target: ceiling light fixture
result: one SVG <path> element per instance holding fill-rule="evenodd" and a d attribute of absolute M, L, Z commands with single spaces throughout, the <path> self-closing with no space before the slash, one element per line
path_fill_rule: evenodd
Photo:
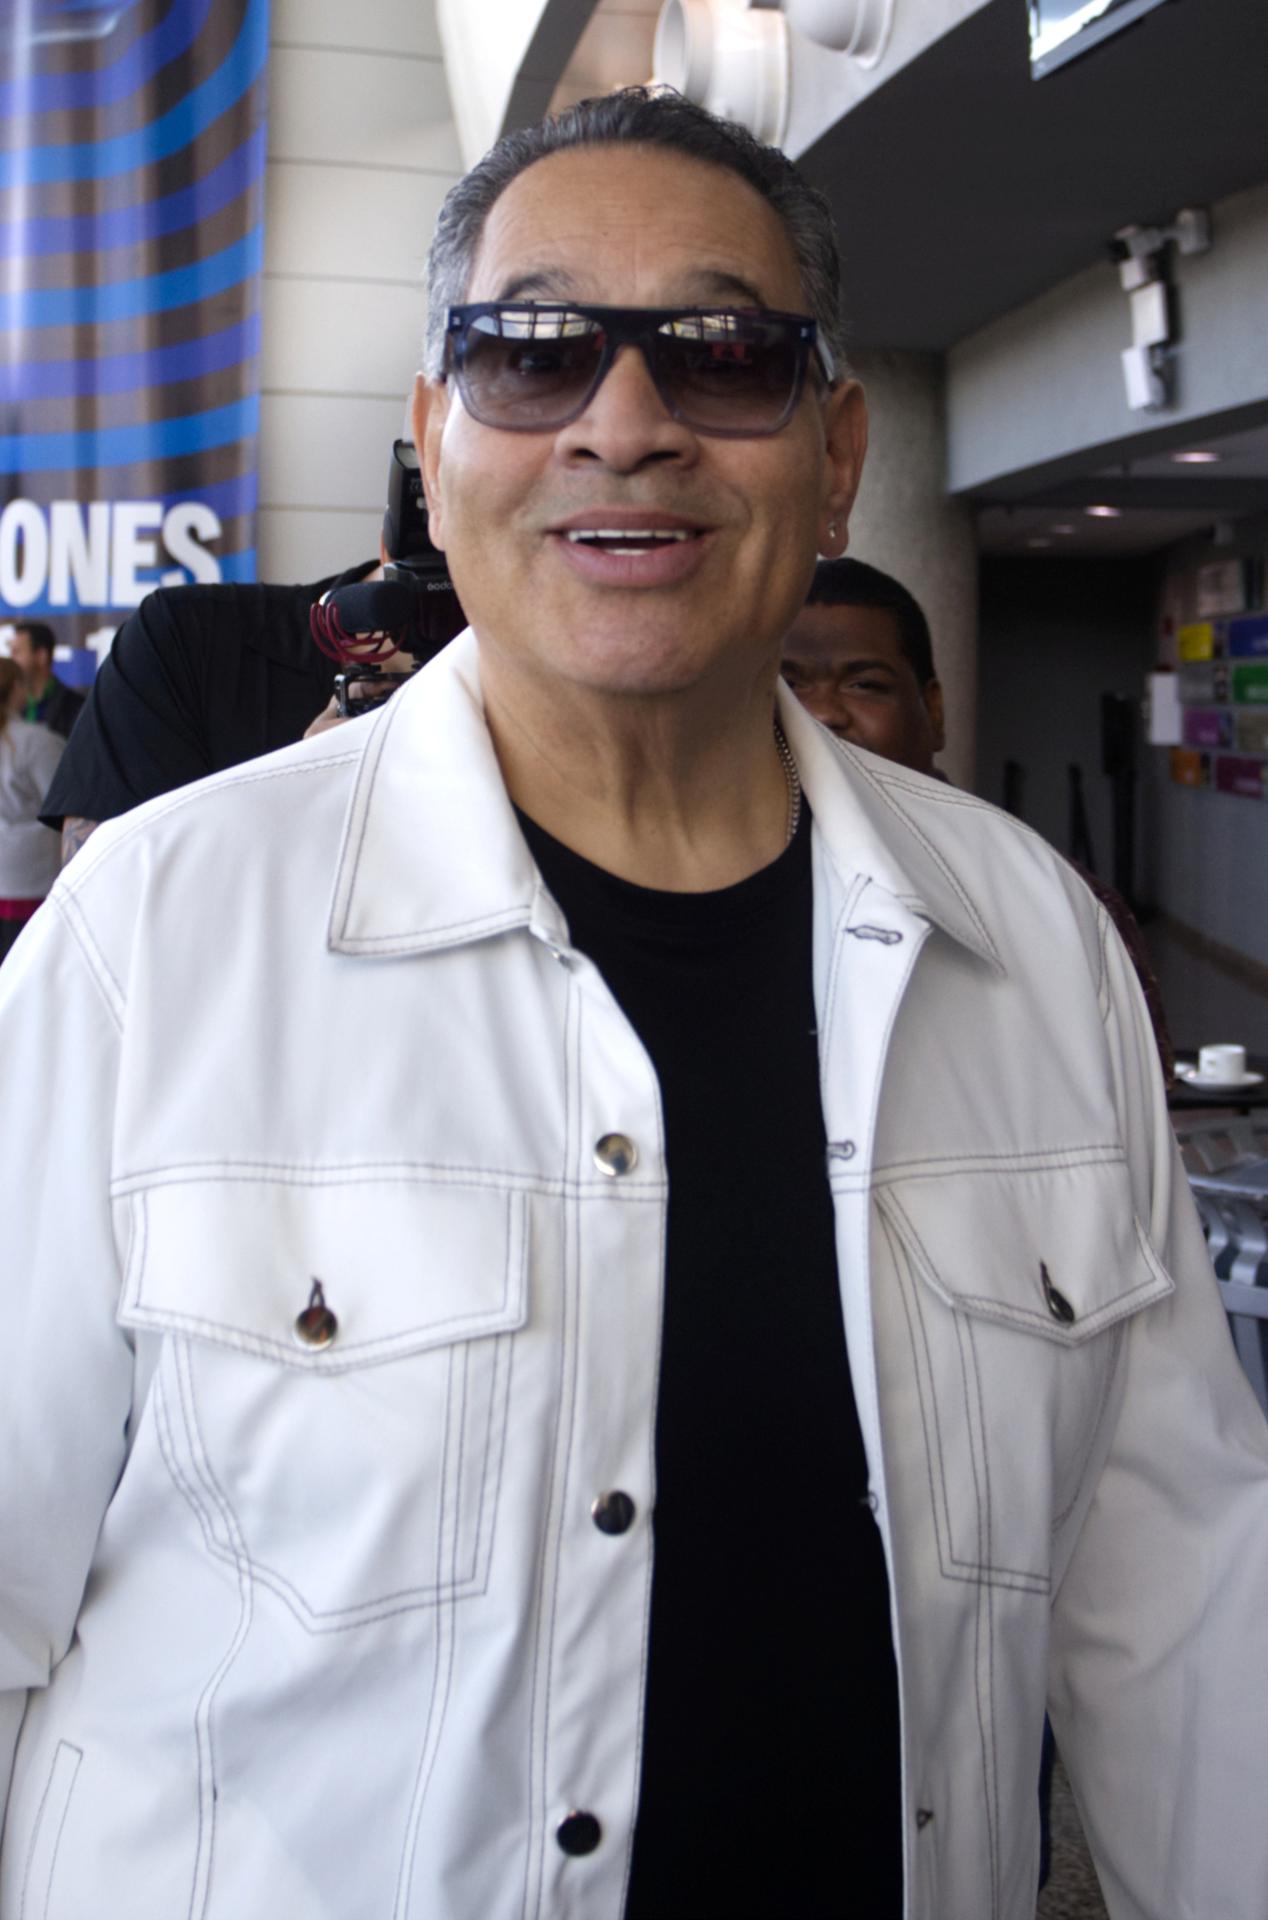
<path fill-rule="evenodd" d="M 1071 535 L 1076 533 L 1077 529 L 1075 525 L 1071 523 L 1056 523 L 1051 526 L 1049 530 L 1051 534 L 1060 535 Z"/>
<path fill-rule="evenodd" d="M 821 46 L 848 54 L 862 67 L 872 67 L 878 62 L 887 44 L 892 24 L 894 0 L 782 0 L 783 10 L 795 32 Z"/>
<path fill-rule="evenodd" d="M 720 117 L 742 125 L 761 142 L 778 146 L 786 129 L 789 101 L 788 23 L 780 10 L 736 4 L 736 0 L 664 0 L 657 19 L 653 53 L 653 83 L 667 85 Z"/>
<path fill-rule="evenodd" d="M 1193 465 L 1206 465 L 1218 462 L 1222 459 L 1222 455 L 1214 450 L 1187 450 L 1174 453 L 1170 456 L 1174 463 Z"/>
<path fill-rule="evenodd" d="M 1089 505 L 1084 511 L 1087 516 L 1097 518 L 1108 519 L 1120 517 L 1122 510 L 1115 506 L 1104 504 Z"/>

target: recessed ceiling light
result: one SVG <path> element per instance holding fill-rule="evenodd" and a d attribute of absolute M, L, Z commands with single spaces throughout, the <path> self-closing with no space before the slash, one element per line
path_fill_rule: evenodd
<path fill-rule="evenodd" d="M 1216 463 L 1222 459 L 1222 455 L 1215 450 L 1187 450 L 1174 453 L 1170 456 L 1173 462 L 1183 464 L 1203 465 Z"/>
<path fill-rule="evenodd" d="M 1051 525 L 1050 532 L 1056 535 L 1072 535 L 1077 531 L 1076 527 L 1071 523 L 1059 523 Z"/>
<path fill-rule="evenodd" d="M 1044 536 L 1033 536 L 1028 538 L 1027 545 L 1032 548 L 1047 548 L 1052 545 L 1052 541 L 1048 538 Z"/>
<path fill-rule="evenodd" d="M 1115 506 L 1103 504 L 1096 504 L 1088 507 L 1084 510 L 1087 516 L 1106 519 L 1120 517 L 1122 511 Z"/>

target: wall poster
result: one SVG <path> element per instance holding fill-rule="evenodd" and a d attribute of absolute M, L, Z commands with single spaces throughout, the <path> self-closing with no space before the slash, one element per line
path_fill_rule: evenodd
<path fill-rule="evenodd" d="M 122 618 L 157 583 L 254 579 L 268 0 L 11 0 L 0 12 L 0 335 L 0 626 L 18 616 L 49 621 L 61 641 L 103 649 Z"/>

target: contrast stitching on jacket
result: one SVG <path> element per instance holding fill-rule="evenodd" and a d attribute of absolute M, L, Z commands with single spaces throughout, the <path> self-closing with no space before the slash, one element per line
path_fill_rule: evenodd
<path fill-rule="evenodd" d="M 578 1244 L 576 1274 L 567 1269 L 562 1306 L 563 1331 L 566 1361 L 570 1374 L 566 1419 L 562 1452 L 563 1470 L 560 1479 L 560 1508 L 564 1515 L 568 1511 L 572 1466 L 572 1440 L 577 1421 L 577 1401 L 581 1364 L 580 1318 L 582 1310 L 579 1281 L 580 1249 Z M 550 1624 L 549 1643 L 551 1651 L 545 1675 L 545 1744 L 543 1752 L 544 1773 L 551 1721 L 559 1597 L 561 1583 L 560 1572 L 563 1555 L 564 1526 L 560 1524 L 555 1543 L 555 1569 L 550 1602 Z M 574 1308 L 574 1330 L 570 1341 L 568 1337 L 567 1324 L 570 1307 Z M 580 1036 L 578 1036 L 577 1069 L 579 1075 Z"/>
<path fill-rule="evenodd" d="M 48 1891 L 50 1895 L 56 1875 L 57 1864 L 74 1788 L 82 1758 L 82 1750 L 67 1741 L 59 1740 L 57 1753 L 68 1750 L 75 1755 L 74 1769 L 64 1797 L 49 1864 Z"/>
<path fill-rule="evenodd" d="M 922 847 L 928 857 L 939 870 L 957 898 L 989 953 L 1001 964 L 998 948 L 959 879 L 941 854 L 908 813 L 897 805 L 883 782 L 855 762 L 859 771 L 885 806 L 907 829 Z"/>
<path fill-rule="evenodd" d="M 115 978 L 93 933 L 77 903 L 67 894 L 54 889 L 48 899 L 56 908 L 80 954 L 117 1031 L 121 1034 L 124 1026 L 125 997 L 119 983 Z"/>
<path fill-rule="evenodd" d="M 988 1599 L 987 1593 L 980 1586 L 974 1607 L 974 1694 L 979 1726 L 983 1795 L 991 1886 L 991 1916 L 998 1913 L 995 1858 L 995 1823 L 991 1797 L 992 1779 L 988 1751 L 987 1713 L 984 1709 L 982 1694 L 982 1653 L 983 1611 Z M 964 1364 L 963 1337 L 958 1320 L 956 1326 L 966 1403 L 966 1419 L 969 1425 L 969 1444 L 977 1511 L 977 1541 L 979 1562 L 983 1553 L 981 1501 L 971 1427 L 971 1416 L 967 1411 L 968 1389 L 967 1374 Z M 990 1623 L 988 1615 L 987 1628 L 989 1637 Z"/>
<path fill-rule="evenodd" d="M 509 1169 L 458 1169 L 441 1162 L 412 1162 L 407 1165 L 435 1178 L 418 1178 L 413 1172 L 383 1173 L 363 1162 L 334 1164 L 330 1174 L 302 1163 L 227 1161 L 192 1167 L 182 1164 L 142 1169 L 116 1176 L 110 1183 L 110 1196 L 118 1199 L 139 1188 L 179 1185 L 222 1184 L 256 1184 L 320 1188 L 340 1186 L 413 1186 L 423 1193 L 432 1189 L 537 1193 L 549 1196 L 569 1195 L 583 1198 L 600 1194 L 614 1204 L 638 1204 L 662 1200 L 668 1187 L 664 1177 L 634 1178 L 617 1186 L 606 1176 L 536 1176 Z"/>
<path fill-rule="evenodd" d="M 390 711 L 382 716 L 362 750 L 348 821 L 350 828 L 354 813 L 359 813 L 356 842 L 351 873 L 344 893 L 341 932 L 345 933 L 364 849 L 374 784 L 388 734 L 397 721 L 399 709 L 389 703 Z M 339 885 L 343 885 L 343 869 L 348 850 L 346 828 L 338 859 Z M 335 937 L 334 913 L 339 900 L 337 895 L 333 898 L 327 938 Z"/>
<path fill-rule="evenodd" d="M 497 932 L 526 928 L 530 925 L 530 909 L 525 905 L 489 914 L 446 922 L 432 922 L 420 928 L 398 929 L 387 935 L 352 935 L 343 930 L 338 934 L 339 950 L 354 953 L 410 951 L 420 939 L 429 938 L 441 944 L 449 935 L 460 934 L 473 939 Z"/>
<path fill-rule="evenodd" d="M 96 844 L 97 859 L 77 870 L 77 862 L 72 862 L 65 871 L 64 887 L 68 895 L 83 890 L 99 865 L 135 836 L 181 808 L 201 801 L 205 792 L 205 780 L 199 780 L 173 791 L 167 798 L 168 804 L 160 806 L 156 797 L 145 819 L 136 820 L 112 836 L 108 845 L 103 841 Z M 359 748 L 290 766 L 262 771 L 239 772 L 222 778 L 223 790 L 317 772 L 352 763 L 361 758 L 363 749 Z"/>
<path fill-rule="evenodd" d="M 989 1702 L 991 1797 L 988 1803 L 988 1829 L 991 1835 L 990 1858 L 993 1911 L 999 1913 L 999 1817 L 1000 1801 L 995 1671 L 996 1638 L 994 1628 L 994 1599 L 988 1583 L 985 1596 L 988 1659 L 987 1678 Z M 972 1362 L 978 1410 L 978 1430 L 980 1434 L 985 1494 L 984 1524 L 987 1562 L 994 1554 L 994 1514 L 990 1467 L 990 1455 L 985 1414 L 985 1400 L 974 1328 L 969 1324 L 965 1328 L 969 1356 Z"/>
<path fill-rule="evenodd" d="M 932 1417 L 937 1428 L 938 1410 L 931 1384 L 927 1395 L 924 1388 L 915 1321 L 919 1318 L 919 1304 L 911 1300 L 900 1254 L 893 1244 L 893 1229 L 882 1214 L 881 1226 L 890 1247 L 891 1260 L 898 1279 L 898 1292 L 907 1328 L 912 1358 L 912 1373 L 920 1415 L 925 1452 L 927 1480 L 941 1572 L 946 1575 L 949 1554 L 944 1545 L 943 1532 L 949 1525 L 949 1516 L 939 1502 L 934 1470 L 934 1450 L 930 1443 L 929 1425 L 930 1411 L 927 1401 L 932 1403 Z M 919 1332 L 925 1348 L 926 1368 L 929 1363 L 927 1342 L 922 1324 Z M 942 1458 L 940 1438 L 937 1457 Z"/>
<path fill-rule="evenodd" d="M 998 1778 L 995 1754 L 996 1737 L 993 1678 L 994 1631 L 993 1604 L 989 1581 L 980 1585 L 974 1612 L 975 1641 L 974 1686 L 979 1724 L 983 1777 L 983 1795 L 991 1889 L 991 1916 L 998 1916 Z M 980 1443 L 986 1472 L 986 1445 L 983 1427 L 980 1376 L 976 1380 L 978 1400 L 978 1426 L 975 1434 L 969 1399 L 969 1379 L 965 1356 L 965 1332 L 958 1318 L 956 1324 L 976 1504 L 978 1562 L 987 1564 L 992 1546 L 989 1494 L 984 1512 L 976 1451 Z M 983 1629 L 985 1625 L 986 1701 L 983 1701 Z"/>
<path fill-rule="evenodd" d="M 1089 1424 L 1086 1446 L 1075 1477 L 1075 1484 L 1067 1504 L 1053 1517 L 1051 1531 L 1054 1538 L 1078 1505 L 1089 1466 L 1094 1453 L 1112 1386 L 1116 1378 L 1122 1349 L 1123 1330 L 1120 1322 L 1112 1330 L 1111 1350 L 1104 1369 L 1094 1417 Z"/>
<path fill-rule="evenodd" d="M 470 1591 L 487 1592 L 493 1538 L 500 1501 L 513 1390 L 515 1339 L 510 1333 L 496 1336 L 493 1351 L 493 1376 L 491 1384 L 490 1438 L 486 1438 L 481 1490 Z M 530 1225 L 526 1203 L 521 1202 L 517 1219 L 513 1216 L 511 1226 L 512 1236 L 518 1225 L 520 1297 L 525 1301 L 526 1322 L 531 1314 L 532 1304 L 529 1294 L 529 1263 Z M 492 1451 L 490 1441 L 495 1420 L 500 1422 L 491 1504 L 486 1524 L 485 1500 L 488 1489 L 489 1458 Z M 481 1542 L 487 1538 L 487 1549 L 484 1556 L 483 1582 L 478 1589 L 473 1586 L 480 1570 Z M 499 1387 L 499 1375 L 504 1361 L 505 1383 Z"/>
<path fill-rule="evenodd" d="M 1051 1575 L 997 1565 L 987 1559 L 966 1560 L 956 1552 L 940 1408 L 920 1286 L 901 1247 L 895 1248 L 893 1228 L 882 1213 L 882 1225 L 889 1243 L 913 1354 L 914 1376 L 920 1405 L 931 1505 L 934 1511 L 940 1570 L 944 1578 L 970 1585 L 992 1584 L 1015 1592 L 1050 1593 Z M 971 1462 L 975 1462 L 973 1429 L 966 1402 L 966 1423 Z M 931 1446 L 926 1396 L 931 1407 L 934 1441 Z M 958 1340 L 964 1317 L 952 1312 Z"/>
<path fill-rule="evenodd" d="M 972 1173 L 976 1170 L 1006 1169 L 1019 1172 L 1062 1171 L 1087 1165 L 1126 1165 L 1125 1155 L 1119 1142 L 1073 1144 L 1062 1148 L 1044 1148 L 1025 1151 L 979 1151 L 972 1154 L 922 1155 L 907 1161 L 888 1161 L 874 1172 L 875 1186 L 889 1186 L 896 1177 L 904 1182 L 926 1179 L 943 1179 L 954 1173 Z M 921 1173 L 921 1167 L 939 1168 L 937 1172 Z"/>
<path fill-rule="evenodd" d="M 552 1526 L 563 1527 L 557 1517 L 562 1503 L 562 1491 L 556 1484 L 563 1416 L 563 1390 L 568 1364 L 569 1309 L 572 1266 L 580 1251 L 573 1246 L 575 1233 L 571 1206 L 564 1200 L 561 1225 L 562 1283 L 559 1293 L 560 1332 L 558 1341 L 560 1392 L 554 1399 L 554 1415 L 549 1438 L 549 1487 L 541 1535 L 541 1549 L 536 1595 L 529 1707 L 529 1826 L 524 1852 L 523 1911 L 527 1916 L 536 1869 L 536 1908 L 540 1912 L 544 1878 L 545 1824 L 545 1788 L 549 1743 L 549 1677 L 548 1673 L 539 1760 L 537 1743 L 544 1631 L 543 1606 L 550 1577 L 548 1548 Z M 568 973 L 566 993 L 562 1066 L 565 1158 L 569 1166 L 578 1148 L 581 1090 L 579 1026 L 581 1015 L 580 999 L 572 973 Z M 547 1669 L 553 1646 L 547 1648 Z"/>
<path fill-rule="evenodd" d="M 845 956 L 843 931 L 859 897 L 868 883 L 865 875 L 855 875 L 846 890 L 843 904 L 832 929 L 832 948 L 824 1011 L 821 1023 L 822 1038 L 821 1057 L 826 1058 L 829 1038 L 836 1012 L 837 997 Z"/>
<path fill-rule="evenodd" d="M 40 1920 L 46 1919 L 61 1841 L 79 1768 L 83 1758 L 83 1750 L 67 1740 L 59 1739 L 50 1765 L 32 1829 L 20 1896 L 19 1920 L 26 1920 L 28 1895 L 31 1877 L 38 1854 L 40 1837 L 53 1784 L 59 1773 L 60 1756 L 64 1752 L 75 1755 L 73 1768 L 63 1796 L 61 1813 L 49 1858 Z"/>
<path fill-rule="evenodd" d="M 510 1363 L 498 1364 L 513 1345 L 511 1337 L 503 1334 L 491 1340 L 489 1426 L 481 1452 L 483 1464 L 480 1494 L 476 1503 L 477 1531 L 471 1574 L 460 1577 L 455 1573 L 452 1586 L 413 1585 L 335 1608 L 321 1608 L 309 1601 L 295 1583 L 268 1561 L 257 1557 L 241 1531 L 241 1553 L 257 1584 L 268 1588 L 289 1610 L 302 1630 L 311 1636 L 354 1631 L 388 1618 L 395 1618 L 437 1607 L 447 1600 L 461 1601 L 487 1591 L 489 1555 L 480 1549 L 490 1543 L 500 1494 L 510 1383 Z M 238 1565 L 238 1555 L 216 1535 L 165 1447 L 160 1433 L 160 1445 L 174 1480 L 193 1508 L 202 1528 L 209 1552 L 226 1564 Z M 485 1510 L 492 1432 L 499 1421 L 502 1429 L 494 1493 L 485 1522 Z M 447 1397 L 438 1420 L 443 1432 L 447 1430 L 450 1413 Z"/>
<path fill-rule="evenodd" d="M 486 1524 L 484 1504 L 488 1488 L 488 1466 L 491 1449 L 486 1443 L 480 1509 L 477 1519 L 476 1543 L 471 1582 L 475 1581 L 479 1571 L 481 1542 L 487 1539 L 487 1550 L 484 1555 L 483 1581 L 478 1589 L 472 1584 L 469 1591 L 483 1593 L 487 1591 L 494 1530 L 500 1505 L 507 1436 L 510 1424 L 509 1412 L 512 1398 L 515 1349 L 515 1338 L 509 1335 L 497 1336 L 496 1347 L 505 1350 L 506 1385 L 500 1392 L 497 1383 L 497 1352 L 492 1392 L 496 1401 L 490 1411 L 491 1424 L 497 1407 L 501 1409 L 500 1426 L 490 1508 Z M 527 1267 L 527 1236 L 525 1236 L 524 1266 Z"/>
<path fill-rule="evenodd" d="M 195 1870 L 188 1911 L 190 1920 L 205 1909 L 210 1896 L 215 1837 L 215 1806 L 218 1795 L 211 1718 L 215 1697 L 245 1642 L 253 1615 L 253 1594 L 249 1561 L 244 1552 L 235 1515 L 211 1469 L 201 1437 L 188 1354 L 182 1344 L 174 1351 L 174 1363 L 191 1460 L 196 1474 L 218 1507 L 234 1557 L 240 1601 L 238 1625 L 228 1648 L 208 1680 L 199 1699 L 195 1714 L 199 1790 Z"/>
<path fill-rule="evenodd" d="M 148 1249 L 148 1206 L 146 1196 L 143 1192 L 133 1197 L 132 1215 L 134 1224 L 132 1245 L 129 1250 L 130 1265 L 129 1274 L 135 1271 L 135 1280 L 133 1284 L 133 1297 L 137 1306 L 141 1306 L 143 1301 L 143 1289 Z"/>
<path fill-rule="evenodd" d="M 415 1323 L 397 1332 L 361 1342 L 339 1342 L 345 1354 L 356 1358 L 330 1359 L 320 1354 L 309 1360 L 285 1341 L 202 1315 L 144 1304 L 138 1296 L 135 1310 L 147 1325 L 162 1330 L 177 1329 L 184 1332 L 214 1337 L 216 1343 L 246 1355 L 278 1361 L 289 1373 L 311 1377 L 335 1376 L 350 1371 L 355 1366 L 408 1357 L 415 1351 L 428 1351 L 414 1348 L 418 1335 L 442 1332 L 459 1325 L 468 1330 L 456 1338 L 477 1339 L 490 1337 L 509 1330 L 501 1324 L 487 1325 L 462 1315 Z M 436 1342 L 437 1347 L 454 1344 L 453 1338 Z M 490 1314 L 503 1312 L 501 1307 L 489 1310 Z"/>
<path fill-rule="evenodd" d="M 1108 1020 L 1113 1005 L 1109 987 L 1108 939 L 1109 933 L 1109 914 L 1099 899 L 1096 904 L 1098 943 L 1098 966 L 1097 997 L 1103 1023 Z"/>
<path fill-rule="evenodd" d="M 206 1548 L 218 1557 L 232 1561 L 215 1537 L 213 1528 L 196 1490 L 190 1482 L 179 1460 L 173 1430 L 173 1417 L 168 1403 L 166 1386 L 161 1365 L 156 1372 L 150 1395 L 157 1443 L 161 1458 L 178 1493 L 190 1508 L 202 1534 Z"/>
<path fill-rule="evenodd" d="M 1079 1324 L 1077 1334 L 1056 1326 L 1047 1312 L 1021 1306 L 1001 1307 L 997 1297 L 965 1293 L 948 1288 L 954 1307 L 973 1308 L 981 1318 L 1012 1327 L 1023 1327 L 1063 1347 L 1078 1345 L 1085 1339 L 1101 1332 L 1134 1310 L 1132 1303 L 1139 1295 L 1157 1287 L 1159 1279 L 1151 1272 L 1150 1277 L 1089 1314 Z M 892 1191 L 887 1194 L 886 1203 L 898 1215 L 930 1274 L 938 1276 L 938 1268 L 920 1234 L 896 1195 Z"/>
<path fill-rule="evenodd" d="M 452 1599 L 436 1609 L 432 1684 L 398 1872 L 394 1915 L 403 1920 L 409 1908 L 409 1886 L 423 1805 L 438 1751 L 451 1682 L 456 1638 Z M 457 1353 L 451 1349 L 446 1389 L 446 1414 L 439 1481 L 435 1570 L 435 1586 L 438 1593 L 453 1583 L 458 1539 L 458 1504 L 461 1489 L 462 1442 L 466 1421 L 466 1355 L 462 1356 L 462 1384 L 457 1394 L 458 1462 L 453 1487 L 450 1482 L 451 1429 L 455 1397 L 454 1373 L 459 1364 Z M 445 1581 L 445 1528 L 451 1527 L 450 1581 Z M 454 1510 L 451 1522 L 447 1510 L 451 1502 Z"/>
<path fill-rule="evenodd" d="M 1033 1331 L 1061 1345 L 1081 1345 L 1077 1334 L 1063 1338 L 1059 1330 L 1051 1321 L 1051 1316 L 1033 1309 L 1015 1308 L 1001 1310 L 994 1297 L 963 1294 L 955 1294 L 955 1302 L 974 1308 L 981 1318 L 1012 1326 L 1023 1320 L 1028 1328 L 1033 1320 Z M 1158 1280 L 1152 1275 L 1147 1281 L 1143 1281 L 1087 1316 L 1079 1324 L 1084 1336 L 1089 1337 L 1104 1331 L 1136 1310 L 1133 1304 L 1138 1296 L 1149 1292 L 1158 1286 Z"/>

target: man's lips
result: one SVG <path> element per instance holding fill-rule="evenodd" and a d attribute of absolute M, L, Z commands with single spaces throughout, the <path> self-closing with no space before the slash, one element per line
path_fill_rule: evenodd
<path fill-rule="evenodd" d="M 660 510 L 619 506 L 584 510 L 548 530 L 548 537 L 572 572 L 593 584 L 627 587 L 673 585 L 695 573 L 712 541 L 713 528 L 689 517 Z"/>

